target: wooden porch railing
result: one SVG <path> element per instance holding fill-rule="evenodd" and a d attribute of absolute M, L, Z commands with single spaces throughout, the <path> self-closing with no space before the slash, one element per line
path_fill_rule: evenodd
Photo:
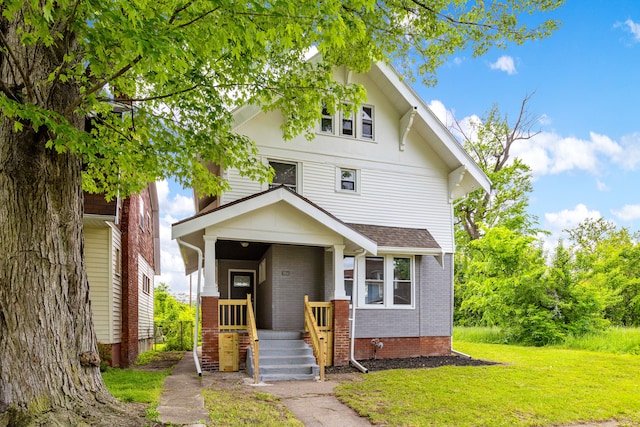
<path fill-rule="evenodd" d="M 249 343 L 251 347 L 254 370 L 254 383 L 259 384 L 259 339 L 250 294 L 248 294 L 246 300 L 231 299 L 227 300 L 219 299 L 219 331 L 235 331 L 246 330 L 249 338 Z"/>
<path fill-rule="evenodd" d="M 325 344 L 325 366 L 333 366 L 333 304 L 330 302 L 316 302 L 310 301 L 309 304 L 314 315 L 320 336 L 324 338 Z"/>
<path fill-rule="evenodd" d="M 251 295 L 248 293 L 246 302 L 247 306 L 247 311 L 246 309 L 247 317 L 247 330 L 249 337 L 249 342 L 252 350 L 252 354 L 254 370 L 254 384 L 259 384 L 260 380 L 259 369 L 259 340 L 251 299 Z"/>
<path fill-rule="evenodd" d="M 322 336 L 318 326 L 317 321 L 308 298 L 308 295 L 304 295 L 304 321 L 305 329 L 310 335 L 311 341 L 315 356 L 316 356 L 320 370 L 320 380 L 324 382 L 325 376 L 325 366 L 326 344 L 324 337 Z"/>

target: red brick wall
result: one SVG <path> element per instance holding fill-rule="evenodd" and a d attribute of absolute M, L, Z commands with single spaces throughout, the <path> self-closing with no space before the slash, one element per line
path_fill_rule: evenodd
<path fill-rule="evenodd" d="M 443 356 L 451 354 L 451 337 L 446 336 L 442 337 L 415 337 L 393 338 L 381 338 L 380 340 L 383 344 L 383 348 L 377 350 L 375 357 L 383 359 L 386 358 L 403 358 L 423 356 Z M 374 347 L 371 342 L 373 338 L 359 338 L 355 340 L 355 357 L 357 360 L 370 359 L 374 357 Z"/>
<path fill-rule="evenodd" d="M 107 202 L 103 194 L 91 194 L 85 192 L 83 196 L 83 201 L 84 213 L 88 214 L 107 215 L 116 215 L 116 210 L 117 202 L 115 198 L 109 202 Z"/>
<path fill-rule="evenodd" d="M 219 316 L 218 297 L 201 296 L 202 327 L 202 355 L 201 366 L 203 370 L 219 370 L 219 351 L 218 347 L 219 339 Z"/>
<path fill-rule="evenodd" d="M 349 364 L 350 348 L 349 325 L 349 300 L 332 300 L 334 317 L 333 322 L 334 339 L 333 358 L 333 362 L 334 366 L 341 366 Z"/>
<path fill-rule="evenodd" d="M 132 199 L 142 199 L 144 203 L 144 227 L 140 227 L 139 212 L 139 200 L 135 200 L 136 208 L 136 213 L 135 217 L 131 217 L 132 222 L 134 220 L 138 227 L 138 238 L 136 243 L 138 251 L 155 271 L 154 258 L 153 231 L 153 219 L 151 207 L 151 202 L 149 189 L 147 188 L 136 196 L 131 196 Z"/>
<path fill-rule="evenodd" d="M 137 222 L 138 216 L 138 202 L 134 195 L 122 201 L 121 235 L 122 243 L 122 322 L 121 345 L 121 367 L 128 367 L 137 359 L 138 351 L 138 252 L 136 248 L 138 239 L 139 227 Z"/>

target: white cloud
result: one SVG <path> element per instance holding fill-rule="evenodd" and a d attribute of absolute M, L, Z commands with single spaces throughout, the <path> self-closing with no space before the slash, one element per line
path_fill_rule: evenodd
<path fill-rule="evenodd" d="M 636 41 L 640 41 L 640 23 L 637 23 L 631 20 L 632 19 L 627 19 L 624 23 L 633 36 L 634 40 Z"/>
<path fill-rule="evenodd" d="M 194 202 L 192 197 L 188 197 L 182 194 L 174 194 L 172 199 L 171 197 L 168 181 L 167 180 L 157 181 L 156 185 L 161 215 L 168 214 L 174 216 L 181 216 L 192 215 L 194 212 Z"/>
<path fill-rule="evenodd" d="M 601 179 L 596 179 L 596 186 L 599 191 L 608 191 L 609 189 L 606 183 L 600 180 Z"/>
<path fill-rule="evenodd" d="M 597 219 L 601 217 L 600 211 L 594 210 L 590 210 L 583 204 L 578 204 L 573 210 L 565 209 L 559 212 L 551 213 L 545 213 L 545 222 L 551 232 L 559 232 L 565 229 L 569 229 L 573 228 L 588 218 Z"/>
<path fill-rule="evenodd" d="M 594 210 L 589 210 L 585 204 L 578 204 L 572 209 L 565 209 L 558 212 L 544 213 L 545 220 L 542 228 L 546 230 L 551 234 L 541 234 L 537 237 L 543 242 L 543 247 L 547 254 L 551 254 L 555 249 L 561 239 L 566 239 L 568 236 L 564 230 L 572 229 L 588 218 L 596 219 L 601 217 L 600 211 Z"/>
<path fill-rule="evenodd" d="M 513 147 L 512 154 L 521 159 L 530 166 L 534 175 L 557 174 L 574 170 L 580 170 L 588 172 L 594 175 L 600 175 L 607 161 L 628 170 L 635 170 L 640 164 L 640 133 L 629 135 L 622 138 L 622 143 L 618 143 L 606 135 L 590 132 L 588 140 L 574 137 L 565 137 L 553 132 L 542 132 L 531 139 L 519 142 Z"/>
<path fill-rule="evenodd" d="M 502 55 L 504 56 L 499 57 L 496 62 L 490 64 L 490 69 L 496 70 L 503 71 L 510 75 L 516 74 L 517 72 L 514 61 L 512 57 L 507 55 Z"/>
<path fill-rule="evenodd" d="M 634 205 L 627 205 L 623 206 L 621 210 L 611 210 L 612 214 L 616 216 L 619 219 L 623 221 L 631 221 L 635 220 L 640 219 L 640 204 L 636 204 Z"/>

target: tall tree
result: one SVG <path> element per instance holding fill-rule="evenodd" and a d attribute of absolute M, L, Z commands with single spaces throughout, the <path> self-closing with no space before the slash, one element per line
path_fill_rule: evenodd
<path fill-rule="evenodd" d="M 416 56 L 423 58 L 418 71 L 431 80 L 438 65 L 458 49 L 470 49 L 478 56 L 491 47 L 547 37 L 558 25 L 554 20 L 529 27 L 518 22 L 518 17 L 556 8 L 563 0 L 506 0 L 491 2 L 396 0 L 321 1 L 259 0 L 231 1 L 163 0 L 3 0 L 0 7 L 0 238 L 0 424 L 22 424 L 34 421 L 73 424 L 72 413 L 99 414 L 112 402 L 100 378 L 83 255 L 82 218 L 82 189 L 120 197 L 140 190 L 147 182 L 170 176 L 202 193 L 219 194 L 228 184 L 201 165 L 203 160 L 235 168 L 256 179 L 265 179 L 269 172 L 256 160 L 254 143 L 232 132 L 232 108 L 242 103 L 256 103 L 266 110 L 281 109 L 285 138 L 307 130 L 320 118 L 322 103 L 335 110 L 343 100 L 363 101 L 362 87 L 332 82 L 332 68 L 341 65 L 357 72 L 366 71 L 372 61 L 393 60 L 405 71 Z M 321 60 L 308 63 L 305 56 L 312 46 L 320 52 Z M 90 134 L 83 130 L 86 117 L 94 120 Z M 127 112 L 122 115 L 112 114 L 114 109 Z"/>
<path fill-rule="evenodd" d="M 456 121 L 453 129 L 462 136 L 465 147 L 491 180 L 492 184 L 490 192 L 476 191 L 456 205 L 456 239 L 459 246 L 464 246 L 468 241 L 480 238 L 483 225 L 489 228 L 503 226 L 527 235 L 534 234 L 537 219 L 526 211 L 529 203 L 528 195 L 532 190 L 530 168 L 519 159 L 512 157 L 512 149 L 515 144 L 532 138 L 540 132 L 534 129 L 539 122 L 539 118 L 528 111 L 528 104 L 532 95 L 527 95 L 521 103 L 519 112 L 514 122 L 510 123 L 508 114 L 502 115 L 495 104 L 479 121 L 473 120 L 464 125 Z"/>

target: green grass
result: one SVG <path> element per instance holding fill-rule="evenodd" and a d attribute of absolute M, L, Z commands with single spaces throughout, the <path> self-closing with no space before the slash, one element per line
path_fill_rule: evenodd
<path fill-rule="evenodd" d="M 108 389 L 112 395 L 121 401 L 126 402 L 155 403 L 159 400 L 164 379 L 170 373 L 170 369 L 155 372 L 126 369 L 110 369 L 102 374 L 103 379 Z"/>
<path fill-rule="evenodd" d="M 211 388 L 203 392 L 205 400 L 205 406 L 208 410 L 212 425 L 237 426 L 294 426 L 298 427 L 303 426 L 276 397 L 270 394 L 253 390 L 248 391 L 246 386 L 239 385 L 228 388 L 221 389 L 214 384 Z"/>
<path fill-rule="evenodd" d="M 628 328 L 612 327 L 601 333 L 597 334 L 588 335 L 581 337 L 570 337 L 562 344 L 557 346 L 561 348 L 576 349 L 623 354 L 629 354 L 640 355 L 640 328 Z"/>
<path fill-rule="evenodd" d="M 580 337 L 569 336 L 563 343 L 551 347 L 569 349 L 594 351 L 621 354 L 629 354 L 640 355 L 640 328 L 632 328 L 612 327 L 600 333 L 587 335 Z M 455 326 L 453 336 L 454 348 L 457 349 L 457 342 L 461 341 L 477 343 L 489 343 L 500 344 L 506 342 L 498 327 L 459 327 Z"/>
<path fill-rule="evenodd" d="M 631 425 L 640 425 L 640 357 L 587 351 L 471 343 L 458 341 L 455 346 L 458 350 L 478 358 L 499 361 L 504 365 L 477 367 L 444 367 L 433 369 L 385 371 L 363 375 L 360 381 L 344 383 L 336 388 L 338 397 L 361 414 L 380 424 L 410 426 L 518 426 L 569 425 L 584 422 L 616 419 Z"/>

